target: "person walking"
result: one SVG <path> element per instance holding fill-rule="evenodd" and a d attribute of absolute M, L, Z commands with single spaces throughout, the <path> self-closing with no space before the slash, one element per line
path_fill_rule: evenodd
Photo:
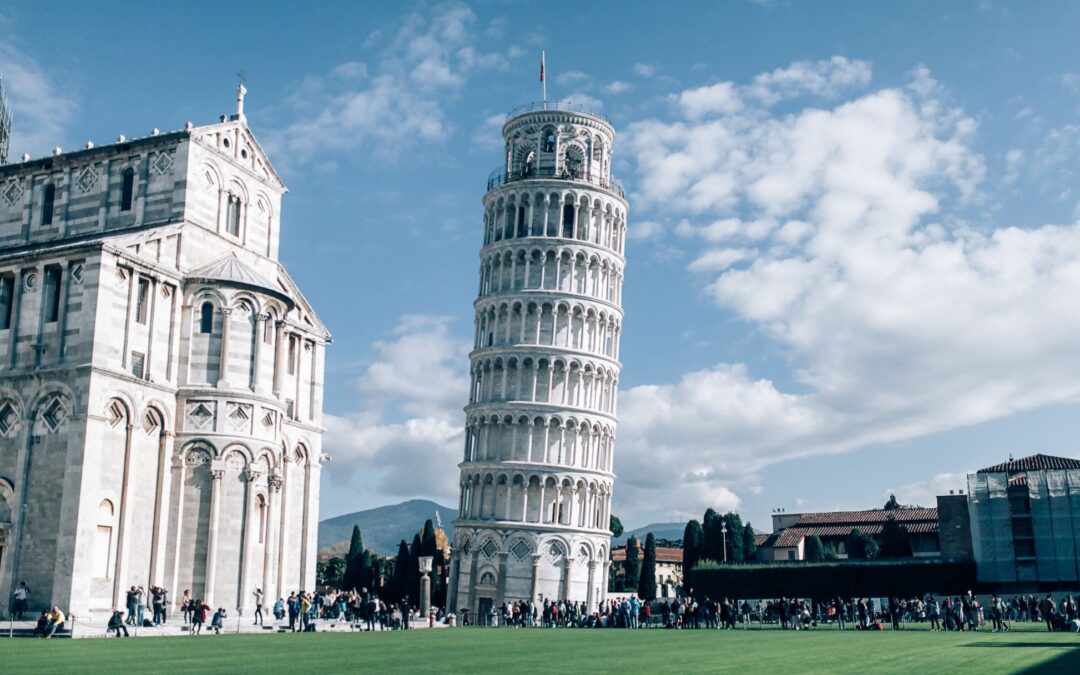
<path fill-rule="evenodd" d="M 206 612 L 211 608 L 207 605 L 205 605 L 201 599 L 196 599 L 191 604 L 191 629 L 189 635 L 196 635 L 201 634 L 201 629 L 206 619 Z"/>
<path fill-rule="evenodd" d="M 263 591 L 259 588 L 256 588 L 253 594 L 255 599 L 254 620 L 254 625 L 258 625 L 263 624 L 263 612 L 262 614 L 264 597 Z"/>
<path fill-rule="evenodd" d="M 28 605 L 28 598 L 30 594 L 30 590 L 27 586 L 25 581 L 21 581 L 13 594 L 14 603 L 12 616 L 13 620 L 22 621 Z"/>

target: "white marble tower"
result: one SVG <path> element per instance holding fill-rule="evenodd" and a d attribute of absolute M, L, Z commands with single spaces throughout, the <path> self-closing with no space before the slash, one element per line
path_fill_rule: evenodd
<path fill-rule="evenodd" d="M 605 597 L 609 564 L 609 514 L 614 476 L 612 466 L 615 432 L 627 204 L 622 187 L 609 174 L 615 131 L 603 115 L 548 102 L 511 111 L 502 129 L 505 143 L 504 166 L 492 173 L 484 199 L 484 231 L 474 350 L 471 354 L 471 380 L 459 510 L 455 533 L 448 604 L 454 612 L 467 607 L 474 614 L 510 601 L 568 600 L 595 608 Z"/>

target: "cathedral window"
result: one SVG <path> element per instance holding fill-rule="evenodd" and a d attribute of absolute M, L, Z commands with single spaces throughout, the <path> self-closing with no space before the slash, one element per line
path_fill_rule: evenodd
<path fill-rule="evenodd" d="M 208 334 L 212 333 L 214 308 L 212 303 L 208 302 L 204 302 L 200 309 L 200 319 L 199 332 L 203 334 Z"/>
<path fill-rule="evenodd" d="M 122 172 L 122 180 L 120 206 L 120 212 L 130 211 L 132 207 L 134 187 L 134 170 L 129 167 Z"/>
<path fill-rule="evenodd" d="M 140 379 L 145 378 L 145 354 L 137 351 L 131 351 L 131 371 L 134 376 Z"/>
<path fill-rule="evenodd" d="M 149 288 L 150 284 L 149 279 L 140 277 L 137 283 L 136 305 L 135 312 L 136 322 L 140 324 L 146 324 L 148 319 L 148 308 Z"/>
<path fill-rule="evenodd" d="M 526 219 L 526 207 L 522 205 L 517 208 L 517 237 L 524 237 L 528 235 Z"/>
<path fill-rule="evenodd" d="M 296 372 L 297 348 L 297 340 L 291 336 L 289 340 L 288 357 L 288 374 L 293 376 Z"/>
<path fill-rule="evenodd" d="M 113 530 L 115 511 L 113 504 L 110 500 L 106 499 L 99 504 L 98 524 L 96 529 L 93 564 L 93 578 L 112 578 L 113 546 Z"/>
<path fill-rule="evenodd" d="M 7 274 L 0 276 L 0 330 L 6 330 L 10 328 L 13 315 L 14 301 L 14 274 Z"/>
<path fill-rule="evenodd" d="M 230 235 L 239 236 L 240 232 L 240 218 L 241 202 L 238 196 L 230 194 L 228 199 L 228 203 L 226 225 L 226 230 Z"/>
<path fill-rule="evenodd" d="M 295 414 L 295 402 L 291 399 L 286 399 L 286 417 L 289 419 L 296 419 Z"/>
<path fill-rule="evenodd" d="M 274 336 L 274 319 L 270 315 L 264 323 L 264 331 L 263 340 L 265 344 L 272 344 Z"/>
<path fill-rule="evenodd" d="M 56 189 L 54 184 L 50 183 L 44 187 L 41 220 L 41 225 L 48 225 L 52 224 L 55 201 L 55 195 Z"/>
<path fill-rule="evenodd" d="M 265 497 L 261 494 L 257 496 L 258 522 L 258 543 L 263 545 L 266 527 L 267 513 L 267 506 Z"/>
<path fill-rule="evenodd" d="M 566 204 L 563 209 L 563 238 L 571 238 L 572 236 L 575 217 L 575 207 L 571 204 Z"/>
<path fill-rule="evenodd" d="M 57 322 L 59 315 L 61 268 L 57 265 L 52 265 L 45 268 L 43 295 L 43 322 L 48 323 Z"/>

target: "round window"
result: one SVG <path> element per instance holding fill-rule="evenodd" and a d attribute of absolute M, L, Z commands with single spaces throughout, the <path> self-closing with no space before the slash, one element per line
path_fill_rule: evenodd
<path fill-rule="evenodd" d="M 225 139 L 224 137 L 222 143 L 225 148 L 229 148 L 230 146 L 230 140 L 226 137 Z"/>
<path fill-rule="evenodd" d="M 242 149 L 241 152 L 241 156 L 244 160 L 248 158 L 248 153 L 246 149 Z"/>

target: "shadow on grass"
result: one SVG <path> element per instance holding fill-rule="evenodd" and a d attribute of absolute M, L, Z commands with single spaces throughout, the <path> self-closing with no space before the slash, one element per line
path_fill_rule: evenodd
<path fill-rule="evenodd" d="M 1019 648 L 1051 648 L 1075 650 L 1080 648 L 1080 639 L 1076 644 L 1072 644 L 1059 642 L 1035 642 L 1025 641 L 1003 642 L 977 642 L 967 643 L 959 646 L 969 648 L 975 647 L 980 648 L 994 648 L 998 647 Z"/>
<path fill-rule="evenodd" d="M 1069 651 L 1061 654 L 1040 664 L 1019 672 L 1034 674 L 1055 673 L 1075 673 L 1080 672 L 1080 645 L 1076 646 L 1065 646 L 1069 647 Z"/>

